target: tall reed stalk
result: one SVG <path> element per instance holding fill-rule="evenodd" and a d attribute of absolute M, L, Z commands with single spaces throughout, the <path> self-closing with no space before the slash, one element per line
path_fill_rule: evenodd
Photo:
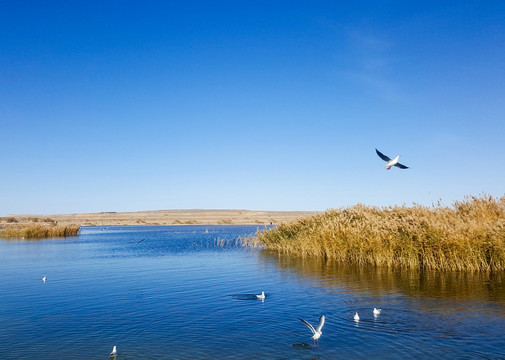
<path fill-rule="evenodd" d="M 439 205 L 428 207 L 418 205 L 410 206 L 371 207 L 360 204 L 345 208 L 331 210 L 265 231 L 258 232 L 256 239 L 268 249 L 284 254 L 327 258 L 345 263 L 368 264 L 380 266 L 448 270 L 497 271 L 505 271 L 505 197 L 499 198 L 484 195 L 478 197 L 470 196 L 461 201 L 456 201 L 451 208 Z"/>

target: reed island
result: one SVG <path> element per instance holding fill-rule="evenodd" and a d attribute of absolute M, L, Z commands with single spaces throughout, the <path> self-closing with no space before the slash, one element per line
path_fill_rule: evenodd
<path fill-rule="evenodd" d="M 51 219 L 38 219 L 29 223 L 19 223 L 13 218 L 7 218 L 7 220 L 3 219 L 9 223 L 0 227 L 0 238 L 9 239 L 17 238 L 28 239 L 38 239 L 58 237 L 76 236 L 80 230 L 80 226 L 75 224 L 63 225 L 59 225 Z"/>
<path fill-rule="evenodd" d="M 411 207 L 403 206 L 373 207 L 360 204 L 345 208 L 330 210 L 297 220 L 291 223 L 284 223 L 277 227 L 269 230 L 258 232 L 255 239 L 269 250 L 282 254 L 310 257 L 319 257 L 347 263 L 381 266 L 444 270 L 461 270 L 495 272 L 505 271 L 505 196 L 498 198 L 484 195 L 467 197 L 462 201 L 457 201 L 451 206 L 434 205 L 430 207 L 415 205 Z"/>

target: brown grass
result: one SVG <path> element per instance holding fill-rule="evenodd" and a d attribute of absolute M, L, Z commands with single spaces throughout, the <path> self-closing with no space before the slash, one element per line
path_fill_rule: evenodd
<path fill-rule="evenodd" d="M 46 238 L 55 237 L 76 236 L 81 226 L 76 225 L 60 226 L 52 225 L 30 224 L 24 225 L 11 225 L 7 226 L 0 231 L 0 238 L 22 238 L 29 239 Z"/>
<path fill-rule="evenodd" d="M 446 270 L 505 271 L 505 196 L 499 199 L 484 195 L 479 197 L 472 196 L 456 202 L 450 208 L 439 205 L 431 207 L 416 205 L 412 207 L 396 206 L 382 208 L 365 206 L 360 204 L 347 208 L 331 210 L 287 224 L 257 234 L 257 240 L 271 250 L 284 254 L 318 257 L 335 260 L 343 263 L 368 264 L 379 266 Z"/>
<path fill-rule="evenodd" d="M 0 222 L 3 223 L 3 222 L 8 223 L 17 223 L 18 221 L 15 217 L 9 216 L 11 217 L 0 217 Z"/>

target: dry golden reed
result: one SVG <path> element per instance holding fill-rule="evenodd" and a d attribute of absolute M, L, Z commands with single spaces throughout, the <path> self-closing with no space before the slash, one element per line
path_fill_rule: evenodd
<path fill-rule="evenodd" d="M 10 225 L 0 230 L 0 238 L 23 238 L 28 239 L 47 238 L 54 237 L 77 236 L 80 226 L 76 225 L 60 226 L 52 225 L 30 224 L 25 225 Z"/>
<path fill-rule="evenodd" d="M 347 263 L 413 268 L 447 270 L 498 271 L 505 271 L 505 196 L 499 198 L 483 195 L 478 197 L 469 195 L 462 201 L 455 202 L 451 208 L 439 205 L 428 207 L 417 205 L 411 206 L 370 207 L 360 204 L 351 207 L 331 210 L 268 230 L 257 233 L 256 239 L 268 249 L 284 254 L 321 257 Z"/>

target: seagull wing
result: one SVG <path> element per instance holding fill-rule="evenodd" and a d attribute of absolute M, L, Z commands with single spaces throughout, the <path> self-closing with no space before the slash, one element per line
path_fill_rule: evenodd
<path fill-rule="evenodd" d="M 379 151 L 376 149 L 375 149 L 378 156 L 383 160 L 387 162 L 391 161 L 391 159 L 387 156 L 383 154 Z"/>
<path fill-rule="evenodd" d="M 306 321 L 302 319 L 298 318 L 301 321 L 309 328 L 314 335 L 316 334 L 316 331 L 312 325 Z M 324 323 L 324 318 L 323 321 Z"/>
<path fill-rule="evenodd" d="M 402 169 L 407 169 L 410 168 L 400 163 L 397 163 L 393 166 L 395 166 Z"/>
<path fill-rule="evenodd" d="M 321 330 L 325 322 L 325 316 L 323 315 L 322 314 L 319 320 L 318 326 L 316 330 L 317 332 L 321 332 Z"/>

